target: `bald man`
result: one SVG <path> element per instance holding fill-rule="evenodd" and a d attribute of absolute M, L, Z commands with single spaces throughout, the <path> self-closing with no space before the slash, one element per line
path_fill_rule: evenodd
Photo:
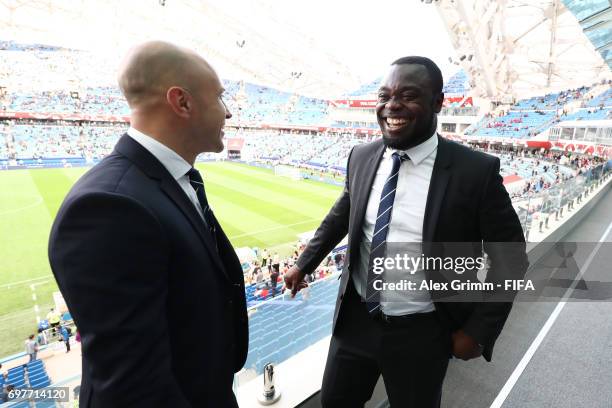
<path fill-rule="evenodd" d="M 223 87 L 216 73 L 205 60 L 191 51 L 164 42 L 149 42 L 129 52 L 120 70 L 119 85 L 131 109 L 131 128 L 120 139 L 111 154 L 90 170 L 75 184 L 63 202 L 52 228 L 49 245 L 49 258 L 53 273 L 81 334 L 83 362 L 80 407 L 238 407 L 232 389 L 233 374 L 243 367 L 247 354 L 248 331 L 243 274 L 238 258 L 208 204 L 205 189 L 208 185 L 193 166 L 197 155 L 203 152 L 220 152 L 223 148 L 223 126 L 231 116 L 222 99 Z"/>

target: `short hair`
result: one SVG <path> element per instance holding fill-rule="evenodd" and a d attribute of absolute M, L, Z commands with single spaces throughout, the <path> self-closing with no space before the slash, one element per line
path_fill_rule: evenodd
<path fill-rule="evenodd" d="M 441 93 L 443 88 L 443 77 L 441 71 L 437 65 L 430 59 L 426 57 L 418 56 L 406 56 L 408 57 L 403 57 L 396 60 L 390 65 L 397 65 L 412 64 L 421 65 L 425 67 L 428 73 L 434 93 Z"/>

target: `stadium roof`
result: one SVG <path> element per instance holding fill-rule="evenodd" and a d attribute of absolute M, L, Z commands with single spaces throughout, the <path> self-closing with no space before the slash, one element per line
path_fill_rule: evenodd
<path fill-rule="evenodd" d="M 131 45 L 150 39 L 163 39 L 194 48 L 211 61 L 223 78 L 244 80 L 306 95 L 334 99 L 381 75 L 392 61 L 402 56 L 414 54 L 426 55 L 439 62 L 443 72 L 453 51 L 446 35 L 430 35 L 427 42 L 410 40 L 424 31 L 443 34 L 443 26 L 432 7 L 415 1 L 387 0 L 384 8 L 396 10 L 379 23 L 375 13 L 381 12 L 380 6 L 366 0 L 143 0 L 64 0 L 60 2 L 49 0 L 3 0 L 0 4 L 0 40 L 13 40 L 22 43 L 37 43 L 107 53 L 109 61 L 118 60 Z"/>
<path fill-rule="evenodd" d="M 588 85 L 610 77 L 610 69 L 583 30 L 574 14 L 566 8 L 562 0 L 516 0 L 494 1 L 468 0 L 440 0 L 435 3 L 459 57 L 459 62 L 470 78 L 470 85 L 475 95 L 494 99 L 521 98 Z M 579 0 L 565 3 L 581 3 L 583 11 L 598 13 L 606 3 L 609 9 L 609 0 Z"/>
<path fill-rule="evenodd" d="M 562 0 L 566 7 L 572 11 L 578 20 L 586 35 L 593 44 L 596 49 L 602 56 L 610 68 L 612 68 L 612 0 L 591 0 L 587 1 L 581 0 Z"/>
<path fill-rule="evenodd" d="M 382 75 L 392 60 L 405 55 L 425 55 L 437 62 L 448 80 L 461 67 L 466 74 L 473 94 L 498 100 L 506 96 L 520 98 L 582 86 L 610 76 L 610 69 L 601 56 L 610 58 L 610 0 L 506 0 L 502 1 L 456 0 L 424 1 L 388 0 L 385 4 L 385 18 L 379 21 L 380 6 L 366 0 L 106 0 L 3 0 L 0 4 L 0 39 L 57 46 L 103 53 L 108 63 L 98 71 L 109 71 L 108 66 L 115 66 L 128 48 L 144 40 L 163 39 L 194 48 L 211 61 L 223 78 L 243 80 L 305 95 L 333 99 L 349 94 Z M 87 81 L 87 73 L 74 73 L 78 81 Z M 109 74 L 109 81 L 114 81 L 114 75 Z"/>

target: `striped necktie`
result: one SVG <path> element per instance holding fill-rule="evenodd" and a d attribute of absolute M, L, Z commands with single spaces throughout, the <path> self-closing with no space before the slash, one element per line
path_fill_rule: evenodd
<path fill-rule="evenodd" d="M 212 210 L 209 205 L 207 200 L 203 180 L 199 171 L 192 167 L 186 174 L 188 175 L 192 188 L 195 190 L 199 203 L 201 207 L 205 223 L 206 224 L 216 246 L 216 225 L 214 217 Z"/>
<path fill-rule="evenodd" d="M 368 312 L 372 315 L 376 314 L 380 309 L 380 291 L 374 289 L 374 281 L 382 279 L 382 275 L 375 274 L 373 271 L 373 263 L 375 258 L 381 258 L 385 256 L 386 248 L 386 243 L 393 206 L 399 173 L 400 166 L 402 162 L 409 159 L 408 156 L 403 153 L 394 152 L 392 155 L 393 163 L 391 172 L 384 185 L 381 195 L 371 245 L 368 268 L 366 294 L 365 299 Z"/>

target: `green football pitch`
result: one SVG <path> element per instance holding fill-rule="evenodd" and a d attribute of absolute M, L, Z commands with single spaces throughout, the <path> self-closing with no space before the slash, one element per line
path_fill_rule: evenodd
<path fill-rule="evenodd" d="M 22 351 L 25 338 L 36 330 L 36 314 L 44 319 L 53 303 L 52 293 L 58 290 L 48 264 L 47 252 L 48 236 L 52 222 L 65 195 L 78 178 L 86 172 L 87 168 L 68 168 L 64 169 L 41 169 L 0 171 L 0 357 Z M 197 164 L 203 174 L 210 203 L 223 228 L 235 247 L 247 247 L 269 248 L 283 254 L 288 252 L 298 239 L 298 234 L 316 229 L 322 219 L 340 193 L 340 187 L 308 180 L 298 181 L 274 175 L 272 171 L 236 163 L 223 162 Z"/>

